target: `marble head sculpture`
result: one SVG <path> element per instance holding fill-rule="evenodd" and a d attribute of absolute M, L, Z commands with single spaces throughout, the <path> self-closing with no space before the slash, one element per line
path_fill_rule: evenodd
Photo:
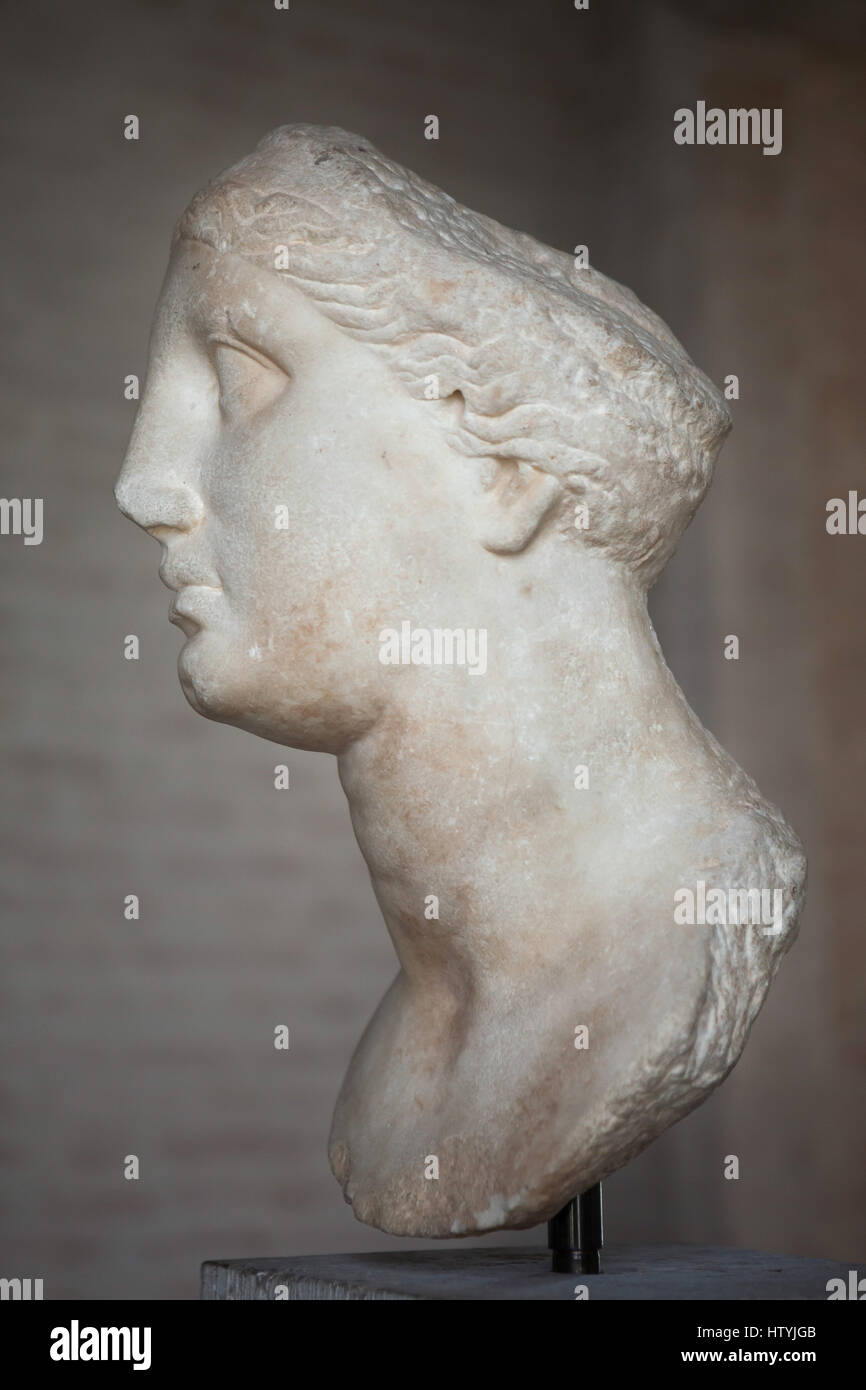
<path fill-rule="evenodd" d="M 624 1163 L 705 1098 L 735 1064 L 796 925 L 806 872 L 802 850 L 784 819 L 696 719 L 666 665 L 647 614 L 646 595 L 705 493 L 729 420 L 723 400 L 662 322 L 625 288 L 562 254 L 467 209 L 344 130 L 288 125 L 197 194 L 179 222 L 153 333 L 148 380 L 116 495 L 122 511 L 162 542 L 161 578 L 175 593 L 170 616 L 187 637 L 178 662 L 182 688 L 195 710 L 282 744 L 335 754 L 355 829 L 400 967 L 355 1051 L 335 1109 L 329 1151 L 333 1170 L 359 1219 L 396 1234 L 442 1237 L 533 1225 Z"/>

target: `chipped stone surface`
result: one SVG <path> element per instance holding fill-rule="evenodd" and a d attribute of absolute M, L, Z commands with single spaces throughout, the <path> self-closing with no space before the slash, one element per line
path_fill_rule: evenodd
<path fill-rule="evenodd" d="M 348 132 L 290 125 L 199 193 L 180 220 L 154 329 L 148 381 L 116 496 L 123 511 L 160 540 L 173 619 L 186 635 L 178 669 L 185 696 L 198 712 L 285 745 L 335 753 L 359 843 L 398 958 L 399 972 L 357 1047 L 335 1109 L 330 1163 L 358 1218 L 396 1234 L 446 1237 L 535 1224 L 629 1159 L 707 1096 L 734 1065 L 797 923 L 806 875 L 801 847 L 782 817 L 695 718 L 665 663 L 647 614 L 646 596 L 704 495 L 729 421 L 723 400 L 662 322 L 626 289 L 562 254 L 467 210 Z M 731 890 L 767 894 L 775 915 L 750 923 L 718 920 Z M 674 917 L 683 890 L 717 906 L 691 925 Z"/>

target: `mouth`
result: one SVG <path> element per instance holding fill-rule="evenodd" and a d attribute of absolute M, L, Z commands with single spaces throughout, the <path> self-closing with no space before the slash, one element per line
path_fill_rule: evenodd
<path fill-rule="evenodd" d="M 187 638 L 192 638 L 195 634 L 201 630 L 202 624 L 190 617 L 178 611 L 173 600 L 169 608 L 169 622 L 178 627 L 183 631 Z"/>
<path fill-rule="evenodd" d="M 170 604 L 168 614 L 170 622 L 181 629 L 187 637 L 191 638 L 201 631 L 214 602 L 223 593 L 221 588 L 203 584 L 201 585 L 184 585 L 175 595 Z"/>

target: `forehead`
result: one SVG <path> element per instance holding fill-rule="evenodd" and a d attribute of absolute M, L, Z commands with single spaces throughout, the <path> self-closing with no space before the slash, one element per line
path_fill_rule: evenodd
<path fill-rule="evenodd" d="M 290 347 L 295 352 L 325 349 L 331 352 L 367 351 L 323 316 L 312 301 L 276 273 L 252 264 L 233 252 L 220 252 L 203 242 L 181 238 L 173 249 L 157 312 L 155 331 L 160 342 L 179 337 L 205 338 L 212 333 L 233 333 L 277 357 L 280 350 Z"/>

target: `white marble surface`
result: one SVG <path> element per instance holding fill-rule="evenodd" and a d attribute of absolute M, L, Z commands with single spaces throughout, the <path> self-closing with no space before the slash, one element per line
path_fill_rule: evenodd
<path fill-rule="evenodd" d="M 692 713 L 665 663 L 646 611 L 646 595 L 705 493 L 729 420 L 722 398 L 661 321 L 626 289 L 568 257 L 461 207 L 353 135 L 332 128 L 283 127 L 198 195 L 180 221 L 154 330 L 146 389 L 116 495 L 122 510 L 162 543 L 161 577 L 174 593 L 171 615 L 186 637 L 178 665 L 183 692 L 198 713 L 293 747 L 336 754 L 355 829 L 401 967 L 353 1056 L 333 1118 L 330 1162 L 358 1218 L 395 1234 L 439 1237 L 534 1225 L 631 1157 L 708 1095 L 737 1060 L 784 951 L 794 939 L 806 862 L 793 831 Z M 774 911 L 756 921 L 676 918 L 682 893 L 725 905 L 733 892 L 765 894 Z M 431 662 L 416 638 L 463 632 L 467 652 Z M 409 630 L 392 661 L 383 660 L 386 634 Z"/>

